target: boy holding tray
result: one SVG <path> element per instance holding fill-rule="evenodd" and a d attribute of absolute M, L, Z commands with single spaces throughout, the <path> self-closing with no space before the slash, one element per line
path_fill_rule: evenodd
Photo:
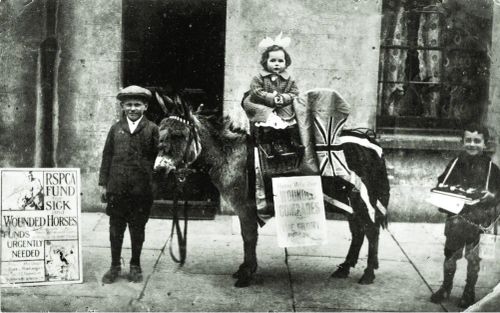
<path fill-rule="evenodd" d="M 459 303 L 459 307 L 466 308 L 475 302 L 475 285 L 477 281 L 480 267 L 480 259 L 478 253 L 479 240 L 485 226 L 489 226 L 494 218 L 494 209 L 500 198 L 500 170 L 484 152 L 489 136 L 487 128 L 472 123 L 464 129 L 463 140 L 463 152 L 456 158 L 449 163 L 443 174 L 439 176 L 437 190 L 468 198 L 462 210 L 455 214 L 439 209 L 448 214 L 445 225 L 445 234 L 446 238 L 444 252 L 445 258 L 443 266 L 444 276 L 442 285 L 431 297 L 431 302 L 438 303 L 449 296 L 452 288 L 454 275 L 456 270 L 456 262 L 462 257 L 464 248 L 467 261 L 467 273 L 464 291 Z"/>

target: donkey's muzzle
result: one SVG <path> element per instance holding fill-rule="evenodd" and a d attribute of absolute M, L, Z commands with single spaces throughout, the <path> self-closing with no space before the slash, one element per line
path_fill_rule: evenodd
<path fill-rule="evenodd" d="M 155 160 L 154 167 L 153 166 L 154 171 L 158 171 L 165 170 L 165 175 L 168 175 L 171 171 L 176 169 L 175 165 L 171 159 L 161 155 L 158 155 Z"/>

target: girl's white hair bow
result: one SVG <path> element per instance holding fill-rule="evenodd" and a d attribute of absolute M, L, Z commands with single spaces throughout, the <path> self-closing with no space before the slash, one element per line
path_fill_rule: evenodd
<path fill-rule="evenodd" d="M 276 45 L 281 47 L 286 48 L 290 45 L 291 40 L 290 37 L 282 37 L 283 33 L 281 31 L 280 34 L 276 36 L 274 40 L 270 37 L 266 37 L 262 40 L 261 41 L 258 46 L 260 49 L 264 50 L 271 46 Z"/>

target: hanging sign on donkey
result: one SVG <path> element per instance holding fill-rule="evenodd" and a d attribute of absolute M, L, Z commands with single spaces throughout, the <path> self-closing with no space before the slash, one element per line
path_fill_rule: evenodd
<path fill-rule="evenodd" d="M 272 179 L 272 186 L 274 198 L 274 204 L 276 217 L 278 245 L 281 247 L 289 247 L 318 245 L 326 243 L 326 223 L 321 180 L 320 176 L 296 176 L 294 177 L 281 177 Z"/>
<path fill-rule="evenodd" d="M 82 283 L 81 234 L 80 173 L 79 169 L 71 168 L 12 168 L 8 169 L 0 169 L 0 217 L 1 221 L 0 278 L 2 287 L 17 285 L 43 285 L 77 283 Z"/>

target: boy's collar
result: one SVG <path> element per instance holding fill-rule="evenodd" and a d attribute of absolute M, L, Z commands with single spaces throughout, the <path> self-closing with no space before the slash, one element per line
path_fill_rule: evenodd
<path fill-rule="evenodd" d="M 145 121 L 147 120 L 147 119 L 144 114 L 143 114 L 140 119 L 139 119 L 135 122 L 138 122 L 137 126 L 134 132 L 134 134 L 136 133 L 143 128 L 146 123 Z M 129 120 L 127 116 L 124 116 L 121 120 L 121 125 L 122 129 L 130 133 L 129 122 Z"/>
<path fill-rule="evenodd" d="M 261 73 L 260 71 L 261 76 L 266 77 L 264 76 L 276 75 L 280 76 L 284 79 L 289 79 L 290 77 L 290 75 L 286 70 L 278 74 L 267 71 L 268 70 L 261 69 Z"/>
<path fill-rule="evenodd" d="M 138 120 L 134 121 L 130 120 L 127 115 L 126 118 L 126 119 L 128 123 L 133 123 L 131 124 L 140 123 L 144 116 L 143 114 Z"/>

